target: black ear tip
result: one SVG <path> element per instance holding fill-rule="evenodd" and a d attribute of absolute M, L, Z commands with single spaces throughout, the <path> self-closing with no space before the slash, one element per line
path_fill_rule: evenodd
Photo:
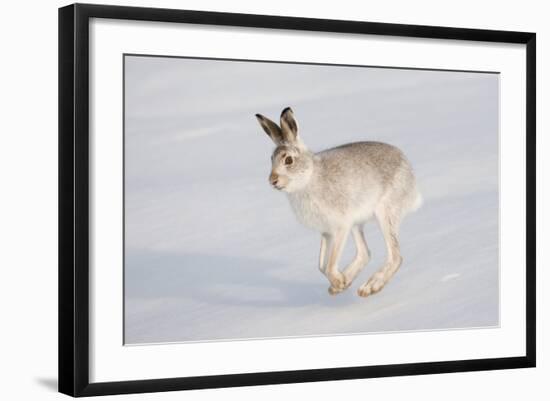
<path fill-rule="evenodd" d="M 258 119 L 263 119 L 263 116 L 260 114 L 255 114 L 255 117 Z"/>
<path fill-rule="evenodd" d="M 283 115 L 288 112 L 292 112 L 292 111 L 291 107 L 287 107 L 282 111 L 281 115 Z"/>

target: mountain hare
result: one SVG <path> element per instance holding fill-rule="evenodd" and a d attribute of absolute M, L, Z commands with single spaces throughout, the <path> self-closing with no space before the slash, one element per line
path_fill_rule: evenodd
<path fill-rule="evenodd" d="M 263 129 L 277 146 L 271 156 L 272 166 L 269 182 L 276 189 L 286 192 L 291 206 L 299 221 L 321 233 L 319 268 L 330 282 L 329 293 L 336 294 L 348 288 L 369 260 L 370 254 L 363 233 L 363 224 L 374 215 L 378 220 L 387 248 L 387 259 L 384 265 L 358 289 L 358 295 L 365 297 L 380 291 L 402 264 L 398 239 L 399 223 L 406 213 L 417 209 L 421 203 L 421 196 L 418 191 L 411 166 L 400 150 L 388 144 L 377 142 L 364 142 L 350 143 L 316 153 L 307 149 L 298 134 L 298 126 L 291 109 L 287 107 L 281 113 L 280 126 L 260 114 L 255 114 Z M 351 231 L 357 250 L 354 260 L 340 273 L 338 263 L 348 236 Z"/>

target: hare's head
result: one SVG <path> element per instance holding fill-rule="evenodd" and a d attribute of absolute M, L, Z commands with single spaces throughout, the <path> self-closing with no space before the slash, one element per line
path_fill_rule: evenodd
<path fill-rule="evenodd" d="M 280 119 L 280 126 L 269 119 L 259 114 L 256 114 L 257 119 L 264 130 L 273 141 L 276 146 L 271 158 L 272 162 L 272 167 L 269 179 L 270 184 L 275 188 L 287 192 L 292 192 L 304 188 L 308 183 L 313 171 L 313 155 L 303 144 L 298 134 L 298 126 L 291 109 L 288 107 L 282 111 Z"/>

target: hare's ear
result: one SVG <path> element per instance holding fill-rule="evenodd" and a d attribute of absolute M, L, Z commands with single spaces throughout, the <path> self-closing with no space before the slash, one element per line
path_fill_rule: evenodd
<path fill-rule="evenodd" d="M 298 142 L 298 126 L 291 108 L 287 107 L 281 112 L 280 122 L 282 134 L 284 141 L 290 143 L 294 143 Z"/>
<path fill-rule="evenodd" d="M 278 125 L 269 119 L 260 114 L 256 114 L 256 117 L 263 129 L 276 145 L 280 145 L 283 141 L 282 132 Z"/>

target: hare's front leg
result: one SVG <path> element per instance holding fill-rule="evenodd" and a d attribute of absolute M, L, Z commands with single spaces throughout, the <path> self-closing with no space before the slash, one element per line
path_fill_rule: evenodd
<path fill-rule="evenodd" d="M 354 259 L 342 272 L 344 276 L 346 284 L 346 287 L 342 289 L 330 288 L 329 292 L 334 295 L 348 288 L 369 261 L 370 255 L 363 233 L 363 229 L 362 225 L 357 225 L 352 227 L 352 234 L 356 247 L 356 254 Z"/>
<path fill-rule="evenodd" d="M 349 229 L 340 229 L 330 235 L 330 252 L 326 268 L 325 273 L 331 285 L 329 289 L 329 293 L 333 294 L 341 291 L 347 288 L 348 284 L 346 281 L 345 277 L 338 269 L 338 264 L 349 233 Z"/>
<path fill-rule="evenodd" d="M 393 276 L 399 268 L 402 262 L 398 238 L 398 233 L 399 219 L 398 214 L 387 208 L 383 208 L 376 215 L 380 225 L 385 241 L 387 249 L 387 260 L 383 267 L 371 276 L 368 281 L 361 286 L 358 290 L 358 295 L 365 297 L 380 291 Z"/>
<path fill-rule="evenodd" d="M 362 225 L 357 225 L 352 228 L 353 237 L 356 247 L 356 255 L 354 260 L 350 264 L 343 272 L 346 278 L 346 280 L 350 285 L 357 276 L 365 266 L 368 262 L 370 257 L 370 252 L 368 248 L 364 237 Z"/>
<path fill-rule="evenodd" d="M 328 244 L 330 240 L 330 235 L 326 233 L 322 233 L 321 236 L 321 241 L 319 259 L 319 270 L 324 274 L 326 274 L 326 256 Z"/>

